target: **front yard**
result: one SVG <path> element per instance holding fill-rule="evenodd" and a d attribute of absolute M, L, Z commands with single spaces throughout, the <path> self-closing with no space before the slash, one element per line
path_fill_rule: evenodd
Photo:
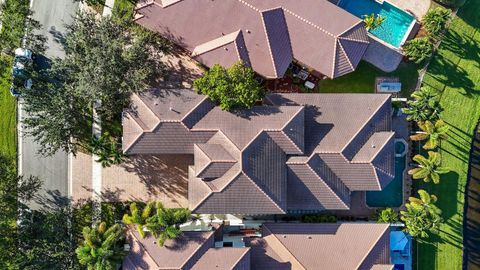
<path fill-rule="evenodd" d="M 448 141 L 442 144 L 441 151 L 444 166 L 448 166 L 452 171 L 441 179 L 441 183 L 437 185 L 417 182 L 417 187 L 424 188 L 439 198 L 437 205 L 442 209 L 445 222 L 441 228 L 440 234 L 425 242 L 418 244 L 416 249 L 417 269 L 443 269 L 448 270 L 461 269 L 462 265 L 463 232 L 462 232 L 464 193 L 467 175 L 470 147 L 475 127 L 480 115 L 480 31 L 480 0 L 470 0 L 459 11 L 431 64 L 424 79 L 424 84 L 433 87 L 442 93 L 441 100 L 444 110 L 442 117 L 451 127 Z"/>

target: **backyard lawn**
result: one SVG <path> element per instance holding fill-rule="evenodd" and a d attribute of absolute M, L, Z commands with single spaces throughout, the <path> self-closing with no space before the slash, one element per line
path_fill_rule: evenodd
<path fill-rule="evenodd" d="M 370 93 L 374 92 L 375 78 L 379 76 L 390 76 L 399 77 L 402 83 L 402 96 L 407 97 L 414 89 L 416 85 L 418 76 L 418 66 L 412 63 L 408 63 L 402 62 L 394 72 L 388 73 L 382 71 L 365 61 L 361 61 L 355 71 L 351 73 L 329 81 L 329 79 L 320 81 L 318 88 L 320 93 Z"/>
<path fill-rule="evenodd" d="M 451 127 L 448 141 L 443 143 L 441 147 L 443 165 L 449 167 L 452 171 L 443 177 L 439 185 L 417 182 L 417 187 L 421 187 L 438 196 L 438 206 L 442 209 L 445 222 L 442 226 L 440 234 L 426 242 L 417 244 L 417 269 L 443 269 L 447 270 L 462 269 L 462 232 L 464 193 L 467 175 L 470 146 L 476 124 L 480 116 L 480 15 L 480 0 L 470 0 L 460 9 L 447 34 L 439 50 L 430 65 L 423 84 L 433 87 L 442 93 L 441 100 L 444 110 L 442 117 Z"/>

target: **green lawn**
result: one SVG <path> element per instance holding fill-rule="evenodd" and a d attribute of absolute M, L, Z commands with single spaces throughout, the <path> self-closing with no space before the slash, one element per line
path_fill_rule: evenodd
<path fill-rule="evenodd" d="M 335 79 L 333 80 L 322 80 L 319 84 L 319 91 L 322 93 L 370 93 L 374 92 L 375 78 L 378 76 L 395 76 L 399 77 L 402 83 L 402 96 L 408 96 L 414 89 L 416 85 L 418 76 L 418 66 L 412 63 L 406 63 L 402 62 L 394 72 L 388 73 L 382 71 L 365 61 L 361 61 L 355 71 L 351 73 Z"/>
<path fill-rule="evenodd" d="M 14 158 L 16 151 L 16 100 L 11 95 L 9 91 L 11 78 L 11 57 L 1 56 L 0 63 L 0 153 L 8 156 Z"/>
<path fill-rule="evenodd" d="M 480 116 L 480 0 L 470 0 L 461 8 L 451 26 L 439 50 L 429 67 L 428 72 L 424 79 L 424 83 L 442 92 L 441 103 L 445 109 L 441 116 L 451 127 L 448 141 L 442 144 L 441 151 L 444 165 L 450 167 L 452 171 L 443 177 L 440 184 L 436 185 L 417 182 L 416 185 L 426 189 L 439 197 L 438 206 L 442 209 L 445 223 L 441 228 L 440 234 L 426 242 L 417 244 L 417 261 L 418 269 L 443 269 L 448 270 L 461 269 L 462 263 L 462 231 L 464 192 L 467 174 L 470 146 L 475 126 Z"/>

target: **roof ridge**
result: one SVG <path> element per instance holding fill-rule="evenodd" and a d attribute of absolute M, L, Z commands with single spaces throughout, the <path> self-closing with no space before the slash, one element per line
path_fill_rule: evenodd
<path fill-rule="evenodd" d="M 187 257 L 185 261 L 182 265 L 182 269 L 188 261 L 192 258 L 194 254 L 196 254 L 211 237 L 214 236 L 214 231 L 208 231 L 209 235 L 206 240 L 206 241 L 201 244 Z M 204 232 L 203 230 L 202 233 Z M 202 255 L 203 257 L 203 254 Z"/>
<path fill-rule="evenodd" d="M 261 227 L 265 227 L 270 233 L 279 244 L 284 247 L 284 248 L 296 261 L 299 265 L 303 267 L 303 270 L 307 270 L 307 269 L 299 259 L 292 253 L 290 249 L 288 249 L 276 235 L 276 234 L 271 231 L 268 227 L 268 224 L 267 226 L 263 226 Z M 266 241 L 268 245 L 268 240 L 266 240 Z M 277 255 L 279 254 L 275 252 Z M 273 248 L 272 249 L 274 252 Z M 281 257 L 280 254 L 279 256 Z"/>
<path fill-rule="evenodd" d="M 248 174 L 243 171 L 243 168 L 241 168 L 241 173 L 246 177 L 247 177 L 250 182 L 254 184 L 254 186 L 258 189 L 281 211 L 286 213 L 272 198 L 256 183 L 255 182 Z"/>
<path fill-rule="evenodd" d="M 191 116 L 189 115 L 194 111 L 202 104 L 206 101 L 208 101 L 208 96 L 205 95 L 203 99 L 194 106 L 187 112 L 185 113 L 184 117 L 179 120 L 179 121 L 183 123 L 187 116 Z M 191 130 L 192 129 L 187 127 L 187 129 Z M 213 108 L 209 110 L 209 111 L 213 109 Z M 194 126 L 193 124 L 192 128 L 193 130 L 193 126 Z"/>
<path fill-rule="evenodd" d="M 350 163 L 355 164 L 362 164 L 364 163 L 371 164 L 373 161 L 383 149 L 386 145 L 392 138 L 395 134 L 395 132 L 391 131 L 378 131 L 380 132 L 375 132 L 369 137 L 367 141 L 361 148 L 365 146 L 365 145 L 372 136 L 377 133 L 390 133 L 390 135 L 383 143 L 378 149 L 378 150 L 375 154 L 369 161 L 363 162 L 358 162 L 350 161 Z M 353 160 L 358 153 L 358 152 L 353 156 Z"/>
<path fill-rule="evenodd" d="M 350 206 L 346 205 L 343 199 L 338 196 L 337 192 L 332 189 L 325 181 L 324 179 L 317 174 L 313 168 L 312 169 L 310 165 L 308 162 L 304 164 L 311 170 L 312 174 L 313 173 L 320 179 L 322 180 L 327 187 L 341 202 L 347 209 L 350 209 Z M 336 174 L 327 164 L 327 168 L 328 166 L 331 172 L 335 174 L 339 180 L 343 183 L 343 185 L 347 186 Z M 312 158 L 309 158 L 309 162 L 311 159 Z M 313 158 L 313 155 L 312 156 Z"/>
<path fill-rule="evenodd" d="M 219 48 L 225 45 L 232 43 L 236 43 L 235 41 L 240 33 L 241 33 L 241 30 L 239 30 L 223 35 L 217 38 L 212 39 L 206 42 L 200 44 L 195 47 L 192 52 L 191 56 L 194 57 L 204 54 Z M 200 48 L 203 50 L 196 51 L 199 47 L 208 45 L 208 44 L 213 42 L 216 41 L 221 41 L 219 40 L 223 41 L 214 46 L 205 48 Z"/>
<path fill-rule="evenodd" d="M 338 37 L 334 35 L 325 29 L 313 23 L 297 14 L 286 8 L 282 6 L 282 9 L 288 13 L 289 13 L 296 18 L 317 29 L 323 32 L 332 37 L 336 38 Z"/>
<path fill-rule="evenodd" d="M 244 257 L 246 254 L 246 253 L 250 252 L 251 247 L 243 247 L 240 249 L 244 249 L 243 253 L 241 255 L 235 262 L 230 270 L 234 270 L 235 268 L 238 264 Z"/>
<path fill-rule="evenodd" d="M 373 249 L 377 244 L 381 237 L 382 238 L 385 234 L 388 229 L 389 231 L 389 227 L 391 227 L 387 224 L 385 224 L 385 227 L 383 231 L 378 238 L 374 241 L 372 245 L 368 251 L 360 262 L 355 269 L 358 269 L 368 256 L 371 252 Z"/>
<path fill-rule="evenodd" d="M 137 243 L 141 246 L 146 254 L 148 254 L 148 255 L 153 262 L 154 262 L 157 267 L 159 267 L 158 263 L 153 259 L 154 257 L 150 253 L 146 247 L 145 247 L 141 241 L 142 240 L 136 237 L 134 232 L 133 231 L 129 231 L 130 235 L 131 235 L 135 238 Z"/>
<path fill-rule="evenodd" d="M 239 2 L 252 9 L 257 12 L 260 12 L 260 10 L 256 7 L 252 5 L 246 1 L 242 0 L 236 0 Z"/>
<path fill-rule="evenodd" d="M 369 43 L 369 41 L 361 40 L 354 39 L 345 37 L 343 35 L 347 33 L 349 31 L 353 29 L 355 29 L 355 27 L 356 27 L 360 24 L 365 23 L 361 20 L 356 24 L 347 29 L 343 32 L 338 35 L 338 39 L 344 39 L 349 40 L 356 41 L 364 43 Z"/>
<path fill-rule="evenodd" d="M 350 139 L 343 147 L 343 148 L 338 152 L 343 153 L 345 149 L 349 146 L 352 141 L 365 127 L 372 118 L 378 113 L 380 109 L 389 99 L 391 95 L 389 94 L 384 94 L 388 97 L 387 98 L 383 100 L 383 101 L 368 118 L 363 123 L 359 130 L 353 135 Z M 375 95 L 379 96 L 379 94 L 373 94 L 371 95 Z"/>
<path fill-rule="evenodd" d="M 273 55 L 271 41 L 270 43 L 270 38 L 267 32 L 267 30 L 265 22 L 264 13 L 275 9 L 269 9 L 271 10 L 265 10 L 260 12 L 262 17 L 262 23 L 264 32 L 268 46 L 268 50 L 270 55 L 270 59 L 272 62 L 274 72 L 276 76 L 278 76 L 278 72 L 275 64 L 275 60 Z M 238 0 L 241 1 L 243 0 Z M 276 9 L 278 8 L 274 8 Z"/>
<path fill-rule="evenodd" d="M 349 64 L 351 69 L 354 70 L 355 70 L 355 69 L 353 65 L 350 60 L 349 56 L 346 52 L 346 51 L 341 43 L 342 42 L 337 39 L 336 41 L 340 47 L 340 48 L 344 55 L 347 60 L 347 61 Z"/>
<path fill-rule="evenodd" d="M 334 42 L 334 49 L 333 58 L 332 67 L 331 78 L 334 78 L 335 72 L 335 68 L 337 60 L 336 58 L 338 47 L 337 49 L 337 45 L 338 41 L 336 39 Z"/>

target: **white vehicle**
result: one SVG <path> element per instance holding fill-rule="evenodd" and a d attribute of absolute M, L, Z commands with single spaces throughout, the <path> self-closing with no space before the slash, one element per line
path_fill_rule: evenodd
<path fill-rule="evenodd" d="M 31 50 L 23 48 L 17 48 L 15 51 L 15 57 L 16 59 L 20 59 L 26 61 L 30 61 L 32 59 L 32 55 L 33 55 Z"/>

